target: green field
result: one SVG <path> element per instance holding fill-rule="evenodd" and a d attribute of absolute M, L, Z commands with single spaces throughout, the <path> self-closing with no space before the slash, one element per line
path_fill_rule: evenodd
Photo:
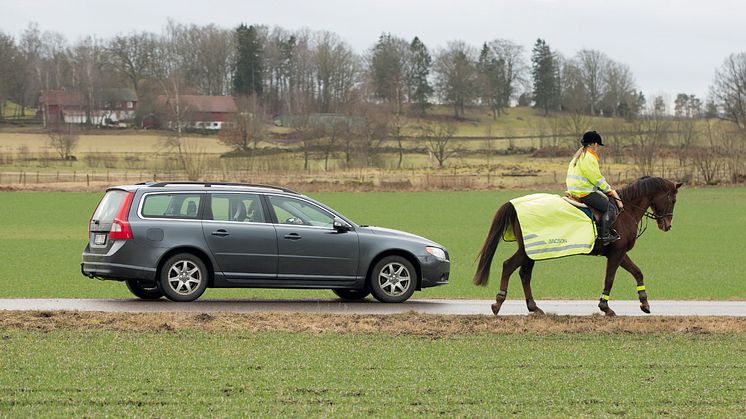
<path fill-rule="evenodd" d="M 746 188 L 683 189 L 680 193 L 672 230 L 666 234 L 658 230 L 653 222 L 631 253 L 631 257 L 644 272 L 651 299 L 746 299 L 743 273 L 746 269 L 742 246 L 746 228 Z M 79 272 L 80 254 L 85 245 L 88 219 L 102 194 L 86 193 L 0 192 L 0 297 L 61 297 L 76 298 L 129 297 L 122 283 L 86 279 Z M 417 292 L 414 298 L 493 298 L 497 289 L 501 262 L 515 251 L 515 244 L 501 243 L 493 267 L 493 277 L 487 289 L 471 285 L 475 257 L 483 241 L 496 208 L 508 199 L 528 193 L 524 191 L 487 192 L 317 193 L 311 195 L 360 223 L 400 229 L 428 237 L 448 247 L 452 260 L 451 285 Z M 605 259 L 579 256 L 538 263 L 534 270 L 533 290 L 536 298 L 596 298 L 602 287 Z M 243 298 L 268 297 L 305 298 L 332 297 L 329 291 L 263 290 L 208 290 L 203 298 L 239 297 Z M 620 269 L 612 297 L 618 299 L 636 299 L 634 282 L 629 274 Z M 517 274 L 510 283 L 509 298 L 524 299 Z"/>
<path fill-rule="evenodd" d="M 434 336 L 400 336 L 377 333 L 306 333 L 186 330 L 143 332 L 70 330 L 30 331 L 0 329 L 0 413 L 12 417 L 62 417 L 145 416 L 149 417 L 220 416 L 346 417 L 464 416 L 472 417 L 516 415 L 528 417 L 618 416 L 735 417 L 746 415 L 746 334 L 717 335 L 689 333 L 655 334 L 562 333 L 546 335 L 522 333 Z"/>

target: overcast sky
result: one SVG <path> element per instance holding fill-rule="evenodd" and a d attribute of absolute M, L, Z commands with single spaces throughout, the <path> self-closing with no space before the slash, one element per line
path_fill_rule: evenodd
<path fill-rule="evenodd" d="M 40 29 L 62 32 L 71 42 L 90 34 L 105 38 L 116 34 L 140 31 L 160 32 L 169 17 L 181 23 L 214 24 L 228 28 L 240 23 L 276 25 L 292 30 L 306 28 L 336 32 L 358 52 L 368 49 L 383 31 L 409 39 L 418 35 L 432 51 L 451 40 L 460 39 L 478 47 L 484 42 L 499 38 L 509 39 L 525 47 L 528 55 L 536 38 L 544 38 L 551 47 L 570 57 L 582 48 L 599 49 L 616 61 L 629 65 L 636 78 L 637 86 L 649 97 L 665 93 L 670 101 L 679 92 L 693 93 L 705 98 L 715 70 L 729 54 L 746 51 L 746 2 L 735 0 L 494 0 L 429 0 L 301 0 L 216 0 L 202 1 L 174 0 L 124 0 L 116 2 L 75 0 L 0 0 L 0 31 L 17 36 L 32 22 L 38 22 Z"/>

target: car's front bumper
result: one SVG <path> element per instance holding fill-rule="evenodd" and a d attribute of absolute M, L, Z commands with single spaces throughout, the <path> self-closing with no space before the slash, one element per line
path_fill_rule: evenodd
<path fill-rule="evenodd" d="M 425 288 L 449 284 L 450 265 L 450 261 L 439 259 L 433 256 L 425 256 L 419 257 L 422 278 L 420 284 L 420 288 Z"/>

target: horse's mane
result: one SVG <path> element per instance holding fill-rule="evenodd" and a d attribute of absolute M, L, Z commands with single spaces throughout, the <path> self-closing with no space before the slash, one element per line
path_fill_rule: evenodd
<path fill-rule="evenodd" d="M 645 176 L 638 179 L 632 183 L 618 190 L 620 197 L 623 201 L 632 202 L 641 199 L 642 197 L 651 196 L 659 192 L 668 190 L 671 186 L 671 182 L 659 177 L 653 177 Z"/>

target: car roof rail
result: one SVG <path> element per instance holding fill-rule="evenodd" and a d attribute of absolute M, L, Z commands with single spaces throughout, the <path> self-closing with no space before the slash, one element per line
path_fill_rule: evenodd
<path fill-rule="evenodd" d="M 239 186 L 274 189 L 293 194 L 298 194 L 298 192 L 287 188 L 263 184 L 240 183 L 234 182 L 210 182 L 188 181 L 166 181 L 162 182 L 147 182 L 139 183 L 149 187 L 164 187 L 170 185 L 202 185 L 206 187 L 217 186 Z"/>

